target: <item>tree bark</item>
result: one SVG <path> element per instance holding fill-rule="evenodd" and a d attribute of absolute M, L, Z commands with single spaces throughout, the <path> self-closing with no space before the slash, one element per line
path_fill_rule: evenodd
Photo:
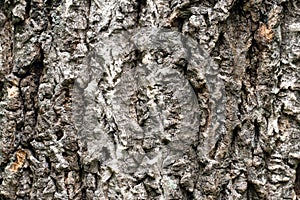
<path fill-rule="evenodd" d="M 107 1 L 101 0 L 0 0 L 0 192 L 0 199 L 209 199 L 295 199 L 300 198 L 300 154 L 299 150 L 300 126 L 300 2 L 292 0 L 251 1 L 241 0 L 206 0 L 202 1 L 176 0 Z"/>

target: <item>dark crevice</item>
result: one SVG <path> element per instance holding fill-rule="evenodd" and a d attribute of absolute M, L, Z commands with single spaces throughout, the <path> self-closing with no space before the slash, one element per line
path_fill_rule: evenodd
<path fill-rule="evenodd" d="M 6 0 L 0 0 L 0 5 L 3 5 L 4 5 L 5 1 Z M 1 12 L 2 10 L 5 11 L 6 9 L 4 7 L 4 10 L 2 6 L 0 8 Z"/>
<path fill-rule="evenodd" d="M 61 130 L 57 130 L 59 131 L 55 132 L 56 137 L 57 135 L 57 140 L 60 140 L 64 135 L 63 131 Z"/>
<path fill-rule="evenodd" d="M 69 153 L 65 151 L 63 153 L 62 151 L 62 156 L 66 158 L 69 156 Z"/>
<path fill-rule="evenodd" d="M 81 158 L 78 152 L 76 155 L 77 159 L 77 161 L 79 168 L 78 175 L 79 173 L 79 178 L 80 180 L 84 180 L 84 166 L 81 162 Z M 86 195 L 86 193 L 84 187 L 84 181 L 80 181 L 80 186 L 82 193 L 82 199 L 85 199 Z M 81 152 L 79 153 L 82 153 L 82 150 L 80 150 Z"/>
<path fill-rule="evenodd" d="M 138 178 L 136 182 L 135 180 L 135 184 L 137 185 L 142 184 L 144 184 L 148 178 L 152 178 L 150 177 L 148 177 L 147 175 L 143 177 L 139 179 Z"/>
<path fill-rule="evenodd" d="M 242 82 L 242 86 L 241 89 L 243 93 L 247 96 L 249 93 L 247 90 L 247 86 L 243 83 L 245 82 Z M 248 102 L 247 101 L 247 103 L 248 103 Z"/>
<path fill-rule="evenodd" d="M 86 188 L 83 188 L 82 190 L 82 194 L 81 198 L 83 199 L 87 199 L 87 195 Z"/>
<path fill-rule="evenodd" d="M 256 200 L 260 199 L 260 198 L 256 190 L 254 185 L 252 183 L 248 182 L 247 191 L 247 200 L 251 200 L 258 199 Z"/>
<path fill-rule="evenodd" d="M 26 0 L 25 15 L 25 19 L 28 19 L 30 16 L 31 4 L 31 0 Z"/>
<path fill-rule="evenodd" d="M 30 151 L 31 155 L 35 158 L 38 158 L 38 156 L 35 149 L 31 144 L 29 141 L 28 143 L 24 145 L 22 144 L 20 145 L 22 149 L 26 149 Z"/>
<path fill-rule="evenodd" d="M 38 95 L 39 88 L 41 80 L 42 74 L 43 74 L 44 66 L 43 59 L 44 61 L 44 54 L 41 47 L 40 48 L 40 59 L 34 66 L 34 72 L 35 76 L 34 80 L 35 86 L 34 97 L 35 97 L 33 102 L 34 114 L 35 119 L 34 120 L 35 122 L 34 127 L 36 126 L 37 122 L 39 108 L 36 103 Z"/>
<path fill-rule="evenodd" d="M 254 151 L 257 146 L 258 140 L 259 142 L 260 132 L 260 126 L 257 120 L 258 119 L 255 119 L 254 124 L 254 146 L 251 147 L 252 159 L 254 155 Z"/>
<path fill-rule="evenodd" d="M 222 185 L 222 190 L 221 188 L 220 194 L 218 198 L 218 200 L 225 200 L 229 199 L 228 196 L 228 192 L 226 192 L 226 187 L 228 183 L 227 181 L 227 183 Z"/>
<path fill-rule="evenodd" d="M 244 0 L 238 0 L 234 2 L 234 4 L 229 11 L 230 14 L 231 12 L 231 16 L 240 16 L 238 17 L 246 16 L 246 14 L 243 8 L 245 3 Z"/>
<path fill-rule="evenodd" d="M 173 26 L 178 27 L 178 31 L 181 32 L 182 32 L 183 25 L 185 21 L 186 18 L 178 17 L 180 18 L 175 19 L 172 24 Z"/>
<path fill-rule="evenodd" d="M 205 13 L 202 15 L 204 19 L 206 25 L 207 23 L 208 27 L 210 24 L 209 15 L 207 11 L 206 13 Z"/>
<path fill-rule="evenodd" d="M 191 200 L 189 199 L 194 199 L 193 196 L 194 198 L 193 192 L 190 191 L 180 186 L 180 188 L 182 192 L 186 199 Z"/>
<path fill-rule="evenodd" d="M 52 166 L 51 161 L 49 157 L 45 156 L 45 161 L 46 161 L 48 165 L 48 169 L 51 170 L 52 168 Z"/>
<path fill-rule="evenodd" d="M 237 126 L 233 129 L 232 133 L 231 146 L 232 147 L 235 145 L 238 135 L 241 130 L 242 129 L 238 126 Z"/>
<path fill-rule="evenodd" d="M 176 9 L 172 12 L 175 13 L 174 19 L 173 17 L 170 22 L 173 27 L 177 27 L 178 31 L 181 32 L 182 32 L 182 29 L 184 22 L 190 18 L 191 15 L 192 17 L 192 13 L 190 9 L 191 4 L 188 4 Z"/>
<path fill-rule="evenodd" d="M 51 9 L 53 5 L 53 0 L 45 0 L 44 2 L 46 6 L 46 9 Z"/>
<path fill-rule="evenodd" d="M 143 184 L 145 185 L 145 189 L 147 193 L 148 198 L 149 197 L 152 197 L 154 199 L 159 199 L 157 197 L 161 196 L 160 195 L 159 191 L 158 190 L 153 188 L 150 186 L 148 185 L 150 184 Z"/>
<path fill-rule="evenodd" d="M 255 119 L 254 124 L 255 137 L 254 138 L 256 144 L 259 140 L 260 134 L 260 127 L 258 122 L 257 119 Z"/>
<path fill-rule="evenodd" d="M 20 138 L 20 141 L 16 141 L 17 145 L 21 142 L 22 145 L 27 147 L 32 139 L 33 141 L 32 133 L 30 133 L 30 135 L 24 133 L 24 125 L 28 125 L 32 128 L 34 133 L 35 133 L 35 128 L 37 123 L 38 113 L 39 107 L 38 109 L 37 102 L 40 80 L 43 72 L 44 66 L 43 62 L 44 56 L 40 46 L 38 50 L 39 51 L 39 55 L 34 62 L 30 65 L 26 67 L 26 70 L 24 74 L 20 75 L 17 71 L 14 75 L 20 78 L 18 85 L 19 94 L 21 105 L 22 112 L 22 116 L 23 120 L 22 119 L 23 126 L 17 128 L 18 132 L 18 134 L 16 137 L 17 139 L 19 134 Z M 27 95 L 23 92 L 22 87 L 23 81 L 27 82 L 32 83 L 30 90 L 27 91 L 29 96 L 30 96 L 30 101 L 28 102 L 25 97 Z M 28 111 L 28 106 L 29 104 L 32 108 L 34 113 L 33 116 L 27 116 L 29 109 Z M 33 117 L 32 121 L 29 119 Z M 27 124 L 25 123 L 28 122 Z"/>
<path fill-rule="evenodd" d="M 250 83 L 253 88 L 256 88 L 257 82 L 257 68 L 255 63 L 254 65 L 251 61 L 251 60 L 250 58 L 251 67 L 247 67 L 246 70 L 246 74 L 250 76 Z M 249 53 L 249 55 L 254 55 L 253 53 Z"/>
<path fill-rule="evenodd" d="M 49 24 L 49 26 L 50 28 L 52 23 L 53 25 L 53 20 L 50 13 L 52 9 L 53 5 L 53 1 L 51 0 L 46 0 L 45 3 L 45 9 Z"/>
<path fill-rule="evenodd" d="M 6 200 L 7 199 L 4 195 L 0 194 L 0 200 Z"/>
<path fill-rule="evenodd" d="M 211 56 L 216 57 L 220 55 L 221 50 L 222 46 L 226 46 L 225 42 L 226 40 L 223 32 L 221 31 L 219 34 L 218 38 L 215 44 L 211 53 Z"/>
<path fill-rule="evenodd" d="M 4 95 L 4 90 L 3 92 L 5 85 L 5 80 L 1 79 L 3 78 L 1 77 L 0 78 L 0 100 L 1 102 Z M 1 75 L 0 73 L 0 77 Z"/>
<path fill-rule="evenodd" d="M 5 15 L 9 20 L 10 21 L 12 21 L 12 12 L 11 12 L 13 8 L 14 5 L 12 0 L 8 1 L 4 0 L 0 0 L 1 6 L 0 5 L 0 10 L 2 10 Z"/>
<path fill-rule="evenodd" d="M 300 195 L 300 165 L 299 163 L 296 169 L 296 176 L 294 188 L 296 195 Z"/>
<path fill-rule="evenodd" d="M 245 112 L 244 113 L 243 102 L 239 103 L 238 102 L 238 107 L 239 113 L 237 113 L 237 116 L 240 121 L 241 119 L 241 114 L 242 116 Z M 243 101 L 242 99 L 241 101 Z"/>
<path fill-rule="evenodd" d="M 98 177 L 97 173 L 93 173 L 93 175 L 95 179 L 95 188 L 92 190 L 94 191 L 98 188 L 99 184 L 99 180 L 101 180 L 99 176 Z"/>
<path fill-rule="evenodd" d="M 50 175 L 50 177 L 53 182 L 55 187 L 55 191 L 60 191 L 58 189 L 59 187 L 56 179 Z"/>
<path fill-rule="evenodd" d="M 137 9 L 136 7 L 137 11 L 137 15 L 136 20 L 138 26 L 140 25 L 140 21 L 141 15 L 140 17 L 142 10 L 142 8 L 146 6 L 147 2 L 147 0 L 137 0 Z"/>

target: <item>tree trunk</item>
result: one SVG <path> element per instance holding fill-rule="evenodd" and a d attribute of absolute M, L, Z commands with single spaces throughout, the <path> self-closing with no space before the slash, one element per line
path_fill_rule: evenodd
<path fill-rule="evenodd" d="M 86 0 L 0 0 L 0 128 L 0 199 L 200 199 L 295 199 L 300 198 L 300 154 L 299 150 L 300 126 L 300 19 L 300 2 L 292 0 L 251 1 L 243 0 L 166 1 L 160 0 L 123 1 Z"/>

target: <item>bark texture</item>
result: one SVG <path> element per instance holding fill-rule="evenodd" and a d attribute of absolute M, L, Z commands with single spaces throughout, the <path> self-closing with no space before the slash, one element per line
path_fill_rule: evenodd
<path fill-rule="evenodd" d="M 294 199 L 300 198 L 300 91 L 300 2 L 295 0 L 180 0 L 0 0 L 0 199 L 212 199 Z"/>

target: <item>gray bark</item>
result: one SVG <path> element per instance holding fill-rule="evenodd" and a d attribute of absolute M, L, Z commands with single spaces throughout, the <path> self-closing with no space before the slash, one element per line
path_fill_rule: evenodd
<path fill-rule="evenodd" d="M 0 199 L 209 199 L 295 199 L 300 198 L 300 154 L 299 150 L 300 124 L 300 19 L 300 2 L 292 0 L 251 1 L 241 0 L 168 1 L 164 0 L 119 1 L 89 0 L 0 0 Z"/>

